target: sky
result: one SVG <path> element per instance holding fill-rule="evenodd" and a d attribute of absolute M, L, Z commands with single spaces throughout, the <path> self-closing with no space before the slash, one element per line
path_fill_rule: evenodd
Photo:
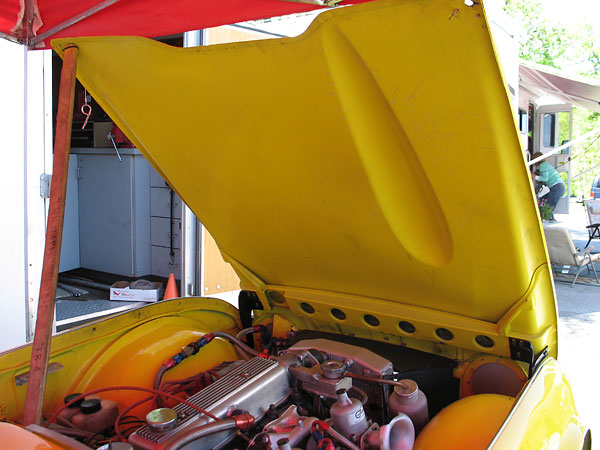
<path fill-rule="evenodd" d="M 600 0 L 542 0 L 541 2 L 545 16 L 549 19 L 554 20 L 559 19 L 559 23 L 564 26 L 583 24 L 588 23 L 592 25 L 597 45 L 600 45 Z"/>
<path fill-rule="evenodd" d="M 570 33 L 576 32 L 578 26 L 582 26 L 587 24 L 591 25 L 594 43 L 596 48 L 600 48 L 600 0 L 540 0 L 542 10 L 548 24 L 563 27 Z M 568 75 L 573 76 L 586 73 L 590 76 L 594 69 L 590 63 L 585 61 L 577 62 L 574 60 L 572 65 L 566 67 L 562 64 L 564 73 Z M 578 42 L 574 42 L 570 45 L 573 49 L 578 47 Z"/>
<path fill-rule="evenodd" d="M 593 26 L 596 31 L 596 35 L 600 38 L 600 0 L 538 0 L 543 10 L 545 17 L 551 22 L 557 21 L 564 26 L 589 23 Z M 506 0 L 485 0 L 485 4 L 493 3 L 495 7 L 502 7 L 506 2 Z"/>
<path fill-rule="evenodd" d="M 600 0 L 542 0 L 542 4 L 545 14 L 549 17 L 555 18 L 559 17 L 564 24 L 591 23 L 595 28 L 597 33 L 600 32 Z"/>
<path fill-rule="evenodd" d="M 540 0 L 545 14 L 551 22 L 559 18 L 559 22 L 564 26 L 589 23 L 593 26 L 598 44 L 600 45 L 600 0 Z M 292 35 L 296 35 L 302 33 L 312 19 L 310 14 L 305 16 L 300 15 L 294 20 L 286 25 L 285 34 Z M 488 0 L 487 1 L 502 5 L 505 0 Z M 269 25 L 275 32 L 281 25 L 279 24 Z"/>

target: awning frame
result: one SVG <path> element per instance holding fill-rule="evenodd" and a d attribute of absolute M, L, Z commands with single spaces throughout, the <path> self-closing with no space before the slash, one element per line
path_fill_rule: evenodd
<path fill-rule="evenodd" d="M 83 20 L 107 8 L 120 1 L 121 0 L 104 0 L 92 7 L 74 16 L 39 35 L 36 36 L 26 44 L 30 47 L 34 47 L 41 42 L 50 36 Z"/>

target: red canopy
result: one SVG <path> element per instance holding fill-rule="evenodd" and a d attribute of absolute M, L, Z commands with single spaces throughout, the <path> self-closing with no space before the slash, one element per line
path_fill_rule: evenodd
<path fill-rule="evenodd" d="M 61 37 L 115 35 L 133 35 L 150 37 L 163 36 L 193 30 L 294 13 L 304 12 L 323 7 L 320 3 L 330 4 L 337 3 L 337 0 L 308 0 L 314 3 L 305 3 L 300 0 L 187 0 L 168 1 L 159 0 L 1 0 L 0 5 L 0 36 L 27 45 L 32 48 L 49 48 L 51 39 Z M 361 2 L 366 0 L 344 0 L 345 4 Z"/>

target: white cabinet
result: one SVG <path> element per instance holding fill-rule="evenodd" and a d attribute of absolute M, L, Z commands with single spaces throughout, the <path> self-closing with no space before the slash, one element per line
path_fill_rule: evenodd
<path fill-rule="evenodd" d="M 170 247 L 172 242 L 174 248 L 181 249 L 181 219 L 174 219 L 172 227 L 170 218 L 158 217 L 151 217 L 151 245 L 166 247 Z M 173 239 L 171 240 L 171 235 Z"/>
<path fill-rule="evenodd" d="M 182 202 L 178 195 L 173 192 L 173 202 L 171 199 L 171 189 L 168 187 L 161 188 L 157 187 L 150 187 L 151 195 L 151 216 L 156 217 L 161 217 L 170 218 L 172 213 L 174 219 L 175 218 L 180 219 L 182 210 Z M 173 208 L 171 207 L 171 203 L 173 203 Z"/>
<path fill-rule="evenodd" d="M 113 149 L 103 148 L 73 148 L 69 174 L 69 188 L 79 195 L 69 196 L 72 200 L 67 206 L 65 217 L 65 232 L 63 236 L 63 254 L 65 261 L 61 261 L 61 271 L 79 267 L 131 277 L 142 277 L 150 274 L 166 277 L 173 272 L 178 280 L 181 276 L 182 200 L 169 187 L 164 180 L 136 149 L 120 149 L 122 161 L 118 159 Z M 66 266 L 67 256 L 74 256 L 77 261 Z"/>
<path fill-rule="evenodd" d="M 169 187 L 167 183 L 161 176 L 157 171 L 152 168 L 151 170 L 150 177 L 150 186 L 153 187 L 167 188 Z"/>
<path fill-rule="evenodd" d="M 150 189 L 151 205 L 150 210 L 152 275 L 168 277 L 170 273 L 174 273 L 176 279 L 181 279 L 181 252 L 182 230 L 181 220 L 183 201 L 170 188 L 157 172 L 151 167 L 150 182 Z"/>
<path fill-rule="evenodd" d="M 173 249 L 173 253 L 171 256 L 171 251 L 169 247 L 153 246 L 151 247 L 152 265 L 152 274 L 157 276 L 168 277 L 170 273 L 174 273 L 176 279 L 180 279 L 181 269 L 181 249 Z"/>
<path fill-rule="evenodd" d="M 121 149 L 122 162 L 118 158 L 112 149 L 74 149 L 73 153 L 78 153 L 79 220 L 80 242 L 80 267 L 132 277 L 144 276 L 151 273 L 150 243 L 150 165 L 140 153 L 132 149 Z"/>
<path fill-rule="evenodd" d="M 79 200 L 77 176 L 78 170 L 78 154 L 71 154 L 69 158 L 68 178 L 65 205 L 64 224 L 63 231 L 62 244 L 60 256 L 59 272 L 62 272 L 81 267 L 80 258 L 79 212 Z"/>

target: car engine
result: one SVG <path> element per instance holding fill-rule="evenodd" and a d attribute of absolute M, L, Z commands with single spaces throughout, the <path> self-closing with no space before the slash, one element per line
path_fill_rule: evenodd
<path fill-rule="evenodd" d="M 300 448 L 313 449 L 412 449 L 416 434 L 425 426 L 431 414 L 456 399 L 457 386 L 452 375 L 453 360 L 414 350 L 360 339 L 314 332 L 298 332 L 284 342 L 280 341 L 272 352 L 252 355 L 249 348 L 238 345 L 240 360 L 223 363 L 209 372 L 215 378 L 208 385 L 187 398 L 186 402 L 170 406 L 162 405 L 149 413 L 145 424 L 128 436 L 128 443 L 137 449 L 230 449 L 267 450 Z M 435 397 L 429 402 L 422 387 Z"/>

